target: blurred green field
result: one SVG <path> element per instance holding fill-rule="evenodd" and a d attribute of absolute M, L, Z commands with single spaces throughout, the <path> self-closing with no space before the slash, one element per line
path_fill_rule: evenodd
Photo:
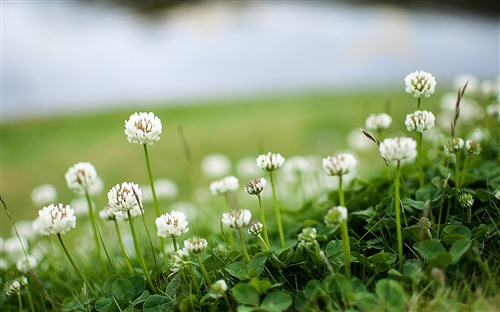
<path fill-rule="evenodd" d="M 415 100 L 401 89 L 388 92 L 373 92 L 334 94 L 308 94 L 292 97 L 258 98 L 219 102 L 181 103 L 167 106 L 138 104 L 137 108 L 49 118 L 4 122 L 1 127 L 1 180 L 0 191 L 15 221 L 36 218 L 39 207 L 34 207 L 30 199 L 30 193 L 33 188 L 44 183 L 51 183 L 57 187 L 59 202 L 68 203 L 75 197 L 66 187 L 64 174 L 69 167 L 80 161 L 88 161 L 92 163 L 105 183 L 103 196 L 96 198 L 97 209 L 101 209 L 106 203 L 106 192 L 114 185 L 127 180 L 146 185 L 148 180 L 142 147 L 127 142 L 124 132 L 124 122 L 134 111 L 152 111 L 162 120 L 163 130 L 161 140 L 149 148 L 155 178 L 169 178 L 177 182 L 180 188 L 180 199 L 188 199 L 188 169 L 184 148 L 177 129 L 181 126 L 189 146 L 195 177 L 195 185 L 208 187 L 211 181 L 199 174 L 200 159 L 211 153 L 222 153 L 230 157 L 233 163 L 244 157 L 255 157 L 262 153 L 270 151 L 280 153 L 284 156 L 316 154 L 322 156 L 327 156 L 348 148 L 346 133 L 363 126 L 368 114 L 383 112 L 389 109 L 393 119 L 392 132 L 405 131 L 404 116 L 415 109 Z M 1 236 L 10 236 L 11 224 L 3 211 L 1 217 Z M 425 100 L 425 107 L 436 109 L 439 95 Z M 363 165 L 381 165 L 378 157 Z M 365 144 L 374 144 L 367 140 Z"/>

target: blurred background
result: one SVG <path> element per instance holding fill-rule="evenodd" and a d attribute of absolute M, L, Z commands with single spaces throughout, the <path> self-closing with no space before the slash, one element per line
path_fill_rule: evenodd
<path fill-rule="evenodd" d="M 105 207 L 105 193 L 116 183 L 132 180 L 138 183 L 148 183 L 141 148 L 127 142 L 123 132 L 124 121 L 135 111 L 154 111 L 162 120 L 164 127 L 163 139 L 150 150 L 156 178 L 170 178 L 179 184 L 179 200 L 189 200 L 195 187 L 206 187 L 215 177 L 203 172 L 201 163 L 206 155 L 221 153 L 231 161 L 229 172 L 236 174 L 238 161 L 268 151 L 279 152 L 286 156 L 311 154 L 325 156 L 351 148 L 346 139 L 349 131 L 363 126 L 367 114 L 388 111 L 399 117 L 415 109 L 413 98 L 404 93 L 404 77 L 415 69 L 431 72 L 438 82 L 438 94 L 425 101 L 434 110 L 445 91 L 455 91 L 454 78 L 461 74 L 473 74 L 478 81 L 499 79 L 500 26 L 498 1 L 418 1 L 81 1 L 33 2 L 17 1 L 1 2 L 2 31 L 1 154 L 2 163 L 0 192 L 9 205 L 14 219 L 34 219 L 39 208 L 30 201 L 30 192 L 40 184 L 51 183 L 58 189 L 58 202 L 68 203 L 75 197 L 65 187 L 64 172 L 77 161 L 91 161 L 104 181 L 103 193 L 96 200 L 96 207 Z M 1 236 L 10 236 L 10 222 L 1 213 Z M 404 120 L 395 118 L 394 132 L 404 131 Z M 199 176 L 194 183 L 187 178 L 190 174 Z"/>

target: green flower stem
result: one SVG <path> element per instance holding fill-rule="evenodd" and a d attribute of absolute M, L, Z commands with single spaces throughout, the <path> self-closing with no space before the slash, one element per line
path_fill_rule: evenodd
<path fill-rule="evenodd" d="M 173 243 L 173 247 L 175 252 L 179 251 L 178 250 L 178 248 L 176 238 L 175 236 L 172 237 Z M 165 253 L 165 250 L 162 251 Z"/>
<path fill-rule="evenodd" d="M 347 278 L 350 279 L 350 246 L 348 230 L 347 223 L 347 219 L 340 224 L 341 228 L 342 242 L 343 248 L 344 262 L 346 269 L 345 273 Z M 339 200 L 340 206 L 345 207 L 345 199 L 343 189 L 343 182 L 342 175 L 339 175 L 339 186 L 338 190 L 339 194 Z"/>
<path fill-rule="evenodd" d="M 234 248 L 234 235 L 233 231 L 229 231 L 228 241 L 230 248 L 230 250 L 233 250 Z M 231 211 L 231 206 L 229 198 L 229 194 L 226 194 L 225 197 L 226 202 L 228 210 L 229 211 Z"/>
<path fill-rule="evenodd" d="M 207 287 L 211 287 L 210 286 L 212 283 L 208 274 L 206 270 L 199 254 L 197 254 L 195 255 L 200 266 L 201 271 L 206 283 Z"/>
<path fill-rule="evenodd" d="M 459 152 L 457 153 L 455 153 L 455 188 L 458 190 L 460 187 L 461 186 L 460 182 L 460 172 L 459 168 L 460 154 Z"/>
<path fill-rule="evenodd" d="M 467 154 L 466 154 L 464 159 L 462 171 L 462 177 L 461 181 L 465 181 L 466 177 L 467 168 L 470 158 L 471 157 Z"/>
<path fill-rule="evenodd" d="M 280 209 L 279 204 L 277 200 L 274 182 L 273 175 L 272 171 L 271 173 L 270 171 L 270 178 L 272 189 L 275 208 L 276 220 L 277 222 L 280 239 L 281 247 L 284 248 L 285 246 L 285 241 L 282 224 L 280 213 Z"/>
<path fill-rule="evenodd" d="M 421 98 L 419 98 L 421 97 L 417 98 L 417 110 L 420 110 L 421 104 Z"/>
<path fill-rule="evenodd" d="M 250 258 L 248 254 L 245 242 L 243 236 L 241 228 L 238 229 L 238 230 L 243 252 L 245 260 L 248 263 L 250 260 Z"/>
<path fill-rule="evenodd" d="M 419 187 L 423 187 L 424 183 L 423 168 L 423 161 L 422 142 L 422 135 L 421 131 L 416 133 L 417 139 L 417 163 L 419 175 Z"/>
<path fill-rule="evenodd" d="M 195 275 L 193 263 L 190 263 L 189 266 L 190 274 L 192 278 L 194 285 L 195 288 L 198 293 L 199 293 L 200 289 L 198 282 L 196 278 L 196 273 Z"/>
<path fill-rule="evenodd" d="M 266 251 L 270 251 L 270 248 L 260 234 L 258 235 L 257 236 L 263 245 L 265 246 L 266 250 Z"/>
<path fill-rule="evenodd" d="M 139 263 L 146 276 L 147 281 L 153 292 L 156 293 L 156 289 L 154 285 L 153 284 L 146 265 L 140 249 L 139 243 L 137 237 L 130 210 L 127 210 L 128 218 L 133 238 L 135 250 L 136 250 L 136 255 L 139 261 Z"/>
<path fill-rule="evenodd" d="M 30 308 L 30 310 L 31 312 L 35 312 L 35 310 L 32 296 L 30 291 L 29 288 L 26 288 L 27 297 Z"/>
<path fill-rule="evenodd" d="M 263 228 L 263 232 L 266 248 L 269 250 L 270 245 L 268 235 L 267 233 L 267 229 L 265 221 L 265 217 L 262 203 L 262 199 L 260 194 L 257 195 L 257 196 L 259 204 L 260 217 L 262 222 Z"/>
<path fill-rule="evenodd" d="M 340 224 L 341 229 L 342 239 L 343 251 L 345 268 L 346 268 L 345 274 L 348 279 L 350 279 L 350 249 L 349 236 L 348 232 L 347 219 Z"/>
<path fill-rule="evenodd" d="M 223 297 L 226 304 L 228 308 L 229 312 L 232 312 L 233 310 L 230 304 L 228 297 L 226 293 L 223 293 Z"/>
<path fill-rule="evenodd" d="M 401 218 L 400 213 L 401 215 L 400 202 L 400 161 L 398 160 L 397 162 L 395 178 L 395 199 L 394 197 L 395 205 L 396 226 L 397 234 L 398 245 L 399 267 L 399 271 L 402 272 L 403 266 L 403 247 L 401 227 Z"/>
<path fill-rule="evenodd" d="M 151 167 L 147 144 L 143 144 L 148 174 L 148 176 L 152 193 L 153 200 L 156 214 L 156 217 L 160 217 L 160 213 L 158 201 L 154 185 L 154 181 Z M 167 258 L 164 251 L 165 251 L 165 243 L 163 237 L 160 237 L 161 249 L 163 251 L 164 257 L 164 262 L 167 263 Z"/>
<path fill-rule="evenodd" d="M 66 247 L 63 241 L 60 233 L 58 233 L 57 236 L 62 247 L 71 264 L 82 280 L 86 285 L 92 294 L 95 298 L 99 298 L 97 294 L 81 271 L 77 266 Z"/>
<path fill-rule="evenodd" d="M 104 266 L 104 262 L 103 264 L 101 245 L 99 241 L 99 235 L 96 222 L 91 199 L 88 191 L 86 188 L 85 193 L 85 194 L 89 209 L 90 220 L 92 224 L 95 243 L 97 250 L 97 255 L 99 263 L 102 269 Z"/>
<path fill-rule="evenodd" d="M 126 253 L 126 252 L 121 235 L 121 234 L 118 223 L 116 220 L 113 220 L 118 237 L 120 248 L 124 257 L 126 264 L 127 270 L 128 270 L 130 274 L 133 274 L 135 272 Z"/>
<path fill-rule="evenodd" d="M 19 312 L 22 312 L 23 310 L 22 300 L 20 292 L 17 292 L 17 296 L 18 302 Z"/>
<path fill-rule="evenodd" d="M 471 208 L 468 208 L 467 211 L 468 219 L 468 223 L 471 223 L 472 215 Z"/>

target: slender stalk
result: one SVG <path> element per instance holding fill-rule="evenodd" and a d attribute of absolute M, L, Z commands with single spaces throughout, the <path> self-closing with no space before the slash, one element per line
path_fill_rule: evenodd
<path fill-rule="evenodd" d="M 421 97 L 417 98 L 417 110 L 420 110 L 421 104 L 421 98 L 419 98 Z"/>
<path fill-rule="evenodd" d="M 270 251 L 270 248 L 260 234 L 258 235 L 257 236 L 263 245 L 265 246 L 266 250 L 266 251 Z"/>
<path fill-rule="evenodd" d="M 196 257 L 201 269 L 203 277 L 204 277 L 207 287 L 211 287 L 210 286 L 212 283 L 208 274 L 206 270 L 199 254 L 196 254 Z"/>
<path fill-rule="evenodd" d="M 348 230 L 347 223 L 347 219 L 340 224 L 341 228 L 342 242 L 343 248 L 344 262 L 346 269 L 345 273 L 347 278 L 350 279 L 350 246 Z M 343 182 L 342 175 L 339 175 L 339 189 L 338 187 L 339 195 L 339 200 L 340 206 L 345 207 L 345 199 L 343 189 Z"/>
<path fill-rule="evenodd" d="M 20 292 L 17 292 L 17 296 L 18 302 L 19 312 L 22 312 L 23 311 L 23 307 L 22 300 Z"/>
<path fill-rule="evenodd" d="M 279 204 L 277 200 L 274 182 L 273 175 L 272 171 L 271 173 L 270 171 L 270 178 L 272 189 L 273 197 L 275 208 L 276 220 L 277 222 L 280 239 L 281 247 L 284 248 L 285 246 L 285 241 L 282 224 L 280 213 L 280 209 Z"/>
<path fill-rule="evenodd" d="M 230 250 L 233 250 L 234 248 L 234 235 L 233 231 L 229 231 L 228 241 L 230 248 Z M 231 211 L 231 206 L 229 196 L 229 194 L 226 194 L 225 197 L 226 202 L 228 210 L 229 211 Z"/>
<path fill-rule="evenodd" d="M 66 255 L 73 267 L 92 294 L 95 298 L 98 298 L 98 296 L 82 272 L 77 266 L 69 252 L 66 247 L 62 239 L 61 234 L 58 233 L 57 236 L 62 247 Z"/>
<path fill-rule="evenodd" d="M 192 262 L 190 262 L 189 266 L 190 274 L 192 278 L 196 291 L 199 293 L 200 288 L 198 282 L 196 278 L 196 275 L 194 271 L 194 267 Z"/>
<path fill-rule="evenodd" d="M 149 181 L 152 193 L 153 200 L 156 214 L 156 217 L 160 217 L 160 213 L 158 201 L 154 185 L 154 181 L 151 167 L 147 144 L 143 144 L 148 174 Z M 165 252 L 165 243 L 163 237 L 160 237 L 161 249 L 163 251 L 164 257 L 164 262 L 167 263 L 167 258 Z"/>
<path fill-rule="evenodd" d="M 460 157 L 460 153 L 458 152 L 456 153 L 455 154 L 455 188 L 458 190 L 460 187 L 461 186 L 459 165 Z"/>
<path fill-rule="evenodd" d="M 177 242 L 176 241 L 176 237 L 174 236 L 172 237 L 173 243 L 173 247 L 175 252 L 179 251 L 178 250 Z M 166 252 L 164 251 L 163 251 L 164 253 Z"/>
<path fill-rule="evenodd" d="M 134 274 L 134 270 L 126 253 L 126 251 L 123 242 L 118 224 L 119 223 L 115 220 L 113 220 L 118 237 L 119 244 L 126 263 L 127 270 L 128 270 L 130 274 Z"/>
<path fill-rule="evenodd" d="M 463 164 L 462 171 L 462 178 L 461 180 L 462 182 L 465 181 L 466 178 L 467 168 L 470 158 L 470 156 L 466 153 Z"/>
<path fill-rule="evenodd" d="M 416 133 L 417 139 L 417 163 L 419 175 L 419 187 L 423 187 L 424 183 L 423 168 L 423 161 L 422 142 L 422 135 L 421 131 Z"/>
<path fill-rule="evenodd" d="M 104 266 L 104 262 L 103 264 L 101 245 L 99 241 L 99 236 L 95 217 L 93 209 L 93 207 L 91 199 L 87 189 L 86 188 L 85 193 L 89 209 L 90 220 L 92 224 L 95 243 L 97 250 L 97 255 L 99 263 L 102 269 Z"/>
<path fill-rule="evenodd" d="M 399 271 L 402 272 L 403 266 L 403 248 L 402 239 L 401 222 L 401 218 L 400 213 L 401 215 L 400 204 L 400 161 L 398 160 L 397 162 L 395 178 L 395 197 L 394 199 L 395 205 L 396 225 L 398 245 L 399 267 Z"/>
<path fill-rule="evenodd" d="M 128 210 L 127 213 L 130 226 L 133 238 L 136 255 L 139 261 L 139 263 L 146 276 L 147 281 L 153 292 L 156 292 L 155 286 L 153 284 L 143 257 L 137 237 L 130 210 Z"/>
<path fill-rule="evenodd" d="M 247 251 L 246 244 L 245 244 L 241 228 L 238 229 L 238 230 L 243 252 L 245 260 L 248 263 L 250 260 L 250 258 Z"/>
<path fill-rule="evenodd" d="M 29 288 L 26 288 L 27 297 L 30 309 L 31 312 L 35 312 L 35 310 L 32 296 L 30 291 Z"/>
<path fill-rule="evenodd" d="M 257 195 L 257 196 L 259 204 L 259 208 L 261 221 L 263 226 L 263 233 L 266 246 L 267 249 L 269 249 L 270 245 L 268 236 L 267 231 L 267 229 L 265 221 L 265 217 L 262 203 L 262 199 L 260 194 Z"/>

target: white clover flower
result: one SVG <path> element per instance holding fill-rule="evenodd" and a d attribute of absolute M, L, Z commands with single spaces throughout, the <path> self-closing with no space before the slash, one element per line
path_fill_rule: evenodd
<path fill-rule="evenodd" d="M 443 146 L 445 152 L 448 156 L 460 153 L 464 145 L 464 143 L 463 139 L 459 138 L 448 138 Z"/>
<path fill-rule="evenodd" d="M 258 195 L 263 191 L 266 186 L 267 182 L 266 182 L 265 178 L 253 178 L 255 179 L 251 180 L 246 184 L 244 189 L 247 194 L 252 195 Z"/>
<path fill-rule="evenodd" d="M 324 218 L 325 225 L 326 224 L 339 224 L 347 220 L 348 215 L 348 211 L 346 207 L 340 206 L 336 206 L 329 209 Z"/>
<path fill-rule="evenodd" d="M 135 206 L 135 207 L 131 209 L 127 212 L 128 211 L 115 211 L 114 214 L 117 221 L 126 221 L 129 219 L 128 212 L 130 212 L 130 215 L 131 219 L 135 219 L 137 217 L 141 216 L 142 214 L 141 208 L 139 206 Z"/>
<path fill-rule="evenodd" d="M 392 117 L 389 115 L 385 113 L 380 113 L 378 114 L 372 114 L 366 119 L 365 124 L 366 128 L 371 131 L 380 131 L 389 129 L 390 126 L 392 122 Z"/>
<path fill-rule="evenodd" d="M 161 178 L 163 179 L 158 179 L 154 181 L 154 186 L 157 199 L 160 200 L 164 199 L 167 200 L 172 200 L 178 197 L 179 190 L 176 183 L 172 180 L 165 178 Z M 141 187 L 143 199 L 144 202 L 153 202 L 153 196 L 151 187 L 148 183 L 147 185 L 142 185 Z"/>
<path fill-rule="evenodd" d="M 458 197 L 458 201 L 461 207 L 465 209 L 471 209 L 474 203 L 474 199 L 472 195 L 468 193 L 461 193 Z"/>
<path fill-rule="evenodd" d="M 495 195 L 494 195 L 496 199 L 500 200 L 500 189 L 498 189 L 495 193 Z"/>
<path fill-rule="evenodd" d="M 0 272 L 2 271 L 6 272 L 9 267 L 9 263 L 6 259 L 2 258 L 0 258 Z"/>
<path fill-rule="evenodd" d="M 84 197 L 77 197 L 70 201 L 69 205 L 74 209 L 76 217 L 77 216 L 89 215 L 89 208 L 87 199 Z M 93 206 L 95 206 L 95 202 L 91 200 Z"/>
<path fill-rule="evenodd" d="M 482 82 L 481 83 L 480 88 L 483 95 L 487 97 L 495 97 L 499 95 L 500 85 L 500 80 L 486 80 Z"/>
<path fill-rule="evenodd" d="M 212 182 L 209 187 L 211 194 L 215 196 L 216 195 L 222 195 L 227 193 L 233 191 L 237 190 L 239 187 L 239 179 L 234 176 L 228 176 L 220 180 Z"/>
<path fill-rule="evenodd" d="M 271 172 L 282 167 L 285 161 L 285 158 L 283 157 L 278 153 L 272 153 L 270 152 L 266 154 L 259 155 L 256 160 L 257 166 L 261 169 L 266 171 Z"/>
<path fill-rule="evenodd" d="M 26 286 L 28 285 L 28 281 L 27 277 L 23 276 L 22 275 L 19 279 L 19 281 L 21 285 L 22 286 Z"/>
<path fill-rule="evenodd" d="M 324 170 L 327 175 L 332 176 L 336 175 L 338 176 L 347 174 L 353 171 L 356 166 L 357 162 L 355 157 L 351 154 L 347 153 L 344 153 L 333 156 L 329 156 L 323 159 L 322 166 Z"/>
<path fill-rule="evenodd" d="M 479 142 L 471 140 L 466 140 L 465 143 L 467 154 L 471 155 L 472 156 L 476 156 L 480 154 L 482 150 L 481 145 Z"/>
<path fill-rule="evenodd" d="M 135 208 L 142 205 L 142 194 L 141 190 L 138 185 L 132 182 L 123 182 L 120 186 L 120 184 L 115 185 L 108 193 L 108 204 L 113 211 L 121 211 L 126 212 Z"/>
<path fill-rule="evenodd" d="M 170 268 L 172 272 L 177 272 L 181 270 L 186 266 L 190 264 L 189 250 L 186 248 L 181 248 L 183 249 L 178 249 L 177 252 L 172 255 L 172 259 L 171 266 Z"/>
<path fill-rule="evenodd" d="M 30 194 L 30 197 L 33 203 L 38 206 L 42 206 L 47 205 L 56 201 L 57 199 L 57 191 L 54 185 L 50 184 L 42 184 L 33 189 Z"/>
<path fill-rule="evenodd" d="M 488 129 L 484 128 L 475 128 L 470 132 L 468 136 L 469 140 L 472 140 L 477 142 L 481 142 L 486 140 L 489 139 L 490 135 L 491 135 Z"/>
<path fill-rule="evenodd" d="M 65 174 L 65 178 L 68 186 L 73 192 L 77 193 L 81 193 L 89 190 L 90 187 L 96 182 L 97 178 L 97 172 L 94 166 L 89 162 L 78 162 L 68 169 L 68 170 Z"/>
<path fill-rule="evenodd" d="M 7 288 L 6 295 L 8 296 L 12 296 L 19 293 L 21 288 L 21 285 L 19 281 L 15 280 L 14 282 L 8 283 L 5 284 L 5 288 Z"/>
<path fill-rule="evenodd" d="M 74 210 L 68 205 L 64 206 L 63 204 L 54 205 L 52 204 L 45 207 L 39 211 L 39 224 L 40 226 L 39 230 L 43 235 L 60 234 L 64 234 L 70 230 L 76 227 L 76 218 L 74 214 Z"/>
<path fill-rule="evenodd" d="M 301 233 L 298 236 L 298 240 L 302 242 L 303 243 L 311 243 L 315 241 L 316 239 L 317 234 L 317 230 L 315 228 L 311 227 L 305 227 L 307 228 L 303 228 Z"/>
<path fill-rule="evenodd" d="M 500 104 L 496 103 L 498 104 L 493 104 L 489 105 L 486 107 L 486 111 L 487 115 L 494 118 L 495 120 L 500 121 Z"/>
<path fill-rule="evenodd" d="M 21 237 L 21 241 L 17 236 L 12 236 L 2 241 L 3 242 L 1 247 L 1 251 L 8 256 L 11 260 L 16 259 L 22 256 L 24 256 L 23 245 L 26 250 L 29 246 L 27 238 Z"/>
<path fill-rule="evenodd" d="M 298 174 L 302 174 L 306 173 L 309 169 L 309 162 L 305 157 L 299 156 L 294 156 L 287 158 L 286 162 L 283 166 L 283 171 L 290 173 Z"/>
<path fill-rule="evenodd" d="M 102 220 L 107 221 L 112 221 L 116 220 L 116 217 L 114 212 L 110 209 L 109 205 L 106 205 L 103 209 L 99 211 L 99 215 Z"/>
<path fill-rule="evenodd" d="M 162 132 L 162 124 L 160 119 L 151 112 L 148 113 L 144 112 L 138 113 L 136 112 L 130 116 L 129 120 L 125 120 L 125 133 L 127 137 L 128 142 L 139 144 L 153 145 L 154 142 L 159 140 Z"/>
<path fill-rule="evenodd" d="M 16 263 L 16 267 L 18 271 L 23 273 L 27 273 L 32 269 L 37 268 L 38 264 L 37 258 L 32 255 L 28 255 L 18 259 Z"/>
<path fill-rule="evenodd" d="M 418 110 L 413 113 L 407 115 L 406 117 L 405 124 L 408 131 L 414 131 L 422 133 L 424 131 L 429 129 L 433 127 L 435 122 L 435 118 L 432 112 L 424 110 L 422 111 Z"/>
<path fill-rule="evenodd" d="M 436 82 L 435 77 L 431 74 L 427 72 L 421 71 L 416 71 L 407 75 L 404 80 L 405 84 L 405 91 L 410 94 L 413 94 L 414 98 L 428 97 L 435 92 Z"/>
<path fill-rule="evenodd" d="M 189 229 L 187 227 L 188 223 L 186 220 L 186 215 L 182 212 L 174 210 L 170 214 L 168 213 L 164 214 L 157 218 L 155 222 L 157 227 L 157 236 L 164 237 L 168 238 L 173 237 L 178 237 L 182 234 L 186 233 Z"/>
<path fill-rule="evenodd" d="M 15 226 L 14 225 L 11 229 L 11 234 L 14 236 L 18 235 L 23 238 L 27 240 L 31 240 L 31 239 L 35 238 L 38 233 L 34 230 L 33 226 L 34 226 L 33 221 L 26 220 L 22 220 L 17 222 L 16 221 Z"/>
<path fill-rule="evenodd" d="M 379 150 L 382 157 L 388 160 L 396 160 L 398 161 L 415 157 L 417 153 L 416 150 L 416 141 L 410 138 L 404 137 L 398 137 L 394 138 L 389 138 L 380 143 Z"/>
<path fill-rule="evenodd" d="M 255 220 L 249 222 L 247 227 L 248 231 L 248 233 L 255 236 L 259 236 L 263 229 L 263 224 L 259 221 L 255 221 Z"/>
<path fill-rule="evenodd" d="M 217 178 L 225 176 L 229 174 L 231 170 L 231 162 L 229 158 L 225 155 L 221 154 L 212 154 L 204 157 L 201 162 L 201 169 L 204 174 L 209 177 Z"/>
<path fill-rule="evenodd" d="M 222 297 L 227 290 L 227 285 L 225 281 L 223 280 L 219 280 L 210 286 L 210 297 L 214 299 L 217 299 Z"/>
<path fill-rule="evenodd" d="M 201 252 L 206 248 L 208 244 L 206 240 L 206 239 L 200 237 L 194 236 L 184 241 L 184 246 L 188 251 L 192 253 L 197 254 Z"/>
<path fill-rule="evenodd" d="M 233 228 L 239 229 L 245 226 L 247 226 L 251 219 L 251 212 L 248 210 L 244 209 L 242 210 L 231 210 L 231 211 L 227 213 L 223 213 L 222 219 L 222 223 L 227 226 Z"/>

